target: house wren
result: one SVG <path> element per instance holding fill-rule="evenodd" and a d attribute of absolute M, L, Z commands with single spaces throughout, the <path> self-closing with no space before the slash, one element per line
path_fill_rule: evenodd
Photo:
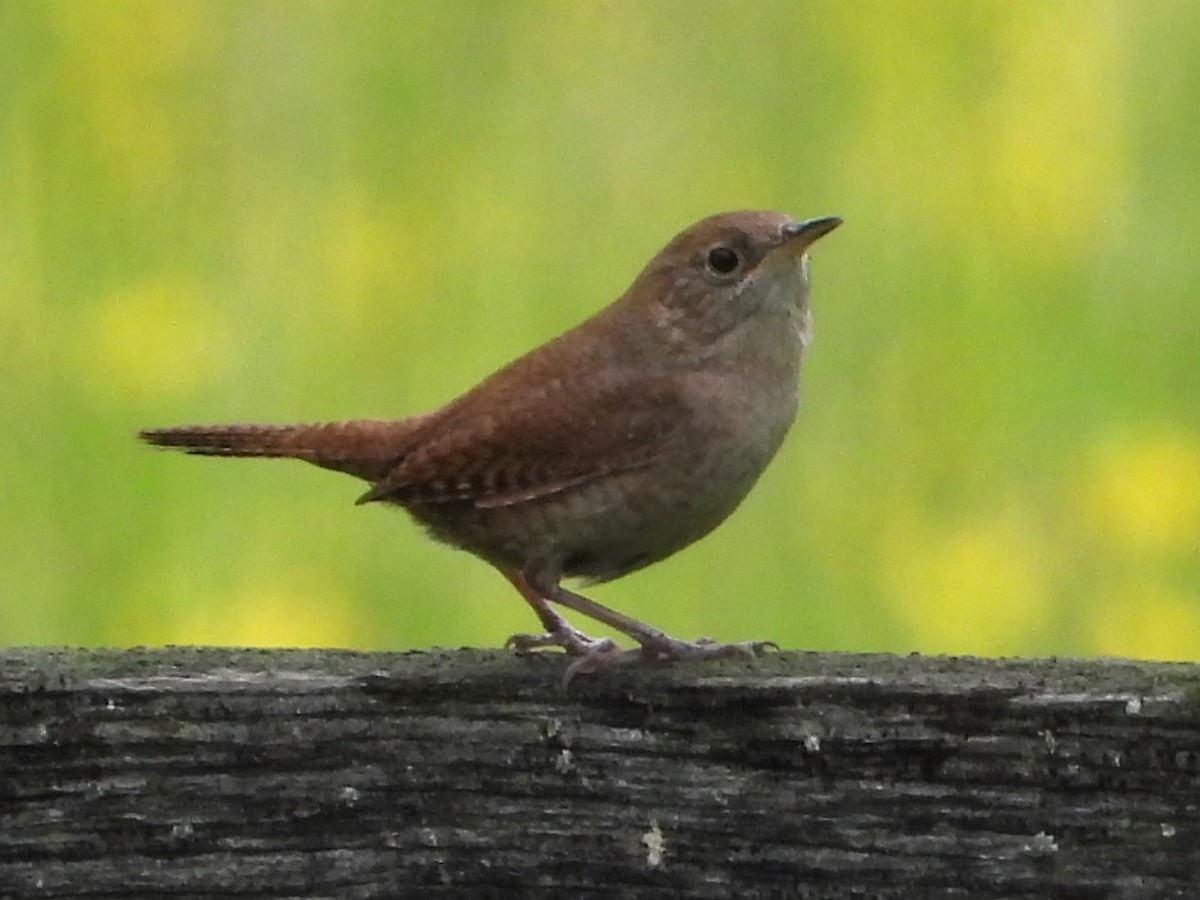
<path fill-rule="evenodd" d="M 537 613 L 544 633 L 509 637 L 508 645 L 520 650 L 557 645 L 575 658 L 566 676 L 637 658 L 675 659 L 753 653 L 772 645 L 767 640 L 734 644 L 679 640 L 562 587 L 564 577 L 604 582 L 665 558 L 709 533 L 736 508 L 774 455 L 797 413 L 799 367 L 812 330 L 808 302 L 808 247 L 842 222 L 834 216 L 797 222 L 777 211 L 740 211 L 708 217 L 676 236 L 654 257 L 617 301 L 577 326 L 509 364 L 437 411 L 396 420 L 364 420 L 292 425 L 249 424 L 190 426 L 142 430 L 139 436 L 149 443 L 202 455 L 295 458 L 365 480 L 371 488 L 357 500 L 401 505 L 437 539 L 479 556 L 503 573 Z M 631 637 L 640 649 L 623 651 L 612 640 L 592 638 L 571 626 L 551 604 L 576 611 Z"/>

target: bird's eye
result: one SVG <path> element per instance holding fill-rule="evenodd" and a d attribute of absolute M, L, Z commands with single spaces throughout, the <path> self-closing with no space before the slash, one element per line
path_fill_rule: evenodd
<path fill-rule="evenodd" d="M 734 271 L 741 262 L 739 254 L 734 250 L 725 246 L 716 246 L 709 250 L 706 257 L 706 264 L 711 271 L 717 274 L 726 275 Z"/>

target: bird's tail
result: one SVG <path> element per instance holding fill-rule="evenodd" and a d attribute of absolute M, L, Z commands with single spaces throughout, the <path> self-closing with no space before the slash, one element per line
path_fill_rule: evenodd
<path fill-rule="evenodd" d="M 412 434 L 422 417 L 397 420 L 356 420 L 316 424 L 271 425 L 267 424 L 193 425 L 140 430 L 139 438 L 153 445 L 181 450 L 190 454 L 214 456 L 296 458 L 329 469 L 347 473 L 372 482 L 379 480 L 408 452 L 407 437 Z"/>

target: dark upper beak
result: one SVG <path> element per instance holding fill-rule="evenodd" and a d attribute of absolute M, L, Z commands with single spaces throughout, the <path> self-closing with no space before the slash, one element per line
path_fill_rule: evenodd
<path fill-rule="evenodd" d="M 843 221 L 840 217 L 830 216 L 789 223 L 783 226 L 783 243 L 795 252 L 801 252 L 809 247 L 815 241 L 841 225 Z"/>

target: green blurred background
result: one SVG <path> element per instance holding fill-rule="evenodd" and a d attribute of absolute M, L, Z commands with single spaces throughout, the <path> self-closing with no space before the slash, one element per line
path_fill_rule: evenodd
<path fill-rule="evenodd" d="M 132 438 L 140 425 L 392 416 L 427 410 L 616 297 L 650 255 L 689 222 L 724 208 L 770 207 L 801 216 L 840 214 L 847 224 L 812 252 L 816 338 L 804 375 L 805 407 L 783 451 L 739 513 L 710 538 L 663 564 L 590 594 L 681 636 L 772 637 L 787 646 L 1008 654 L 1114 654 L 1169 658 L 1200 657 L 1200 4 L 1185 2 L 716 2 L 2 2 L 0 29 L 0 644 L 225 643 L 385 647 L 487 645 L 536 624 L 514 591 L 483 563 L 427 541 L 399 510 L 353 507 L 358 482 L 297 463 L 206 460 L 150 451 Z"/>

